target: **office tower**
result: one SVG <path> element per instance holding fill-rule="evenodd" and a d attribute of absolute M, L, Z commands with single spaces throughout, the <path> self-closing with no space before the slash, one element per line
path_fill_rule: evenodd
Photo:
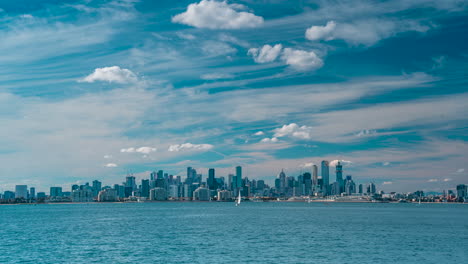
<path fill-rule="evenodd" d="M 71 200 L 74 202 L 92 202 L 94 201 L 93 196 L 93 191 L 91 187 L 90 188 L 88 183 L 87 185 L 81 185 L 79 189 L 75 190 L 71 193 Z"/>
<path fill-rule="evenodd" d="M 192 167 L 187 167 L 187 175 L 186 173 L 187 179 L 191 179 L 192 177 Z"/>
<path fill-rule="evenodd" d="M 302 178 L 303 178 L 304 187 L 303 194 L 308 196 L 312 194 L 312 178 L 310 173 L 306 172 L 307 173 L 304 173 Z"/>
<path fill-rule="evenodd" d="M 15 188 L 15 198 L 22 198 L 27 199 L 28 197 L 28 192 L 27 185 L 16 185 Z"/>
<path fill-rule="evenodd" d="M 98 193 L 98 198 L 96 199 L 100 202 L 114 202 L 118 200 L 117 192 L 115 189 L 107 188 L 105 189 L 104 189 Z"/>
<path fill-rule="evenodd" d="M 283 169 L 282 170 L 279 174 L 278 176 L 279 182 L 279 187 L 278 185 L 279 189 L 278 187 L 280 193 L 284 193 L 287 186 L 287 183 L 286 176 Z"/>
<path fill-rule="evenodd" d="M 359 184 L 358 188 L 358 192 L 359 194 L 363 194 L 363 184 Z"/>
<path fill-rule="evenodd" d="M 467 191 L 467 185 L 463 184 L 460 184 L 456 186 L 456 190 L 457 194 L 456 197 L 459 202 L 463 202 L 468 198 Z"/>
<path fill-rule="evenodd" d="M 62 195 L 62 187 L 50 187 L 50 195 L 48 196 L 53 197 L 61 197 Z"/>
<path fill-rule="evenodd" d="M 36 197 L 36 191 L 35 187 L 30 187 L 29 198 L 31 199 L 35 199 Z"/>
<path fill-rule="evenodd" d="M 5 191 L 3 197 L 3 199 L 7 200 L 12 199 L 16 198 L 15 197 L 15 192 L 9 191 Z"/>
<path fill-rule="evenodd" d="M 262 190 L 265 189 L 265 184 L 264 180 L 258 180 L 257 183 L 257 188 L 258 190 Z"/>
<path fill-rule="evenodd" d="M 344 185 L 342 173 L 343 173 L 342 166 L 340 162 L 338 162 L 338 164 L 336 166 L 336 182 L 338 182 L 340 187 L 340 194 L 343 191 L 344 187 Z"/>
<path fill-rule="evenodd" d="M 150 180 L 152 181 L 156 180 L 157 176 L 157 174 L 154 170 L 151 174 L 150 172 Z"/>
<path fill-rule="evenodd" d="M 154 200 L 161 201 L 167 200 L 167 191 L 163 188 L 157 188 L 159 187 L 150 190 L 150 200 Z"/>
<path fill-rule="evenodd" d="M 96 197 L 97 197 L 102 188 L 102 183 L 99 181 L 98 180 L 94 180 L 92 183 L 93 196 Z"/>
<path fill-rule="evenodd" d="M 314 164 L 312 167 L 312 184 L 315 186 L 319 185 L 318 184 L 318 167 Z"/>
<path fill-rule="evenodd" d="M 352 179 L 352 176 L 347 174 L 344 186 L 344 192 L 348 195 L 350 195 L 356 193 L 356 185 Z"/>
<path fill-rule="evenodd" d="M 37 199 L 42 199 L 46 198 L 46 196 L 45 192 L 38 192 L 37 195 Z"/>
<path fill-rule="evenodd" d="M 235 186 L 234 182 L 235 176 L 233 174 L 229 174 L 228 177 L 228 189 L 230 190 L 234 190 L 234 186 Z"/>
<path fill-rule="evenodd" d="M 75 184 L 74 183 L 71 187 L 71 191 L 73 191 L 79 189 L 79 185 Z"/>
<path fill-rule="evenodd" d="M 210 192 L 208 188 L 200 187 L 198 187 L 193 193 L 193 200 L 204 201 L 210 201 Z"/>
<path fill-rule="evenodd" d="M 341 194 L 341 190 L 340 185 L 338 182 L 334 182 L 331 187 L 331 194 L 334 195 L 339 195 Z"/>
<path fill-rule="evenodd" d="M 180 196 L 179 186 L 174 184 L 169 186 L 169 197 L 174 199 L 178 199 Z"/>
<path fill-rule="evenodd" d="M 323 184 L 322 188 L 324 195 L 327 195 L 329 193 L 328 191 L 330 183 L 329 182 L 329 162 L 324 160 L 321 163 L 321 171 Z"/>
<path fill-rule="evenodd" d="M 143 197 L 147 197 L 147 198 L 149 197 L 150 185 L 149 180 L 147 179 L 142 179 L 141 182 L 141 196 Z"/>
<path fill-rule="evenodd" d="M 237 166 L 236 169 L 236 188 L 241 188 L 242 186 L 242 168 L 241 166 Z"/>
<path fill-rule="evenodd" d="M 131 191 L 136 190 L 136 184 L 135 177 L 131 175 L 130 175 L 126 176 L 125 188 L 126 187 L 132 188 L 131 189 Z"/>
<path fill-rule="evenodd" d="M 375 194 L 376 192 L 376 187 L 374 183 L 370 183 L 367 185 L 366 192 L 367 190 L 367 194 Z"/>
<path fill-rule="evenodd" d="M 208 176 L 207 183 L 209 189 L 211 190 L 215 190 L 216 188 L 215 171 L 215 169 L 214 168 L 210 168 L 208 172 Z"/>
<path fill-rule="evenodd" d="M 220 201 L 230 201 L 232 197 L 231 194 L 231 192 L 226 190 L 219 190 L 217 196 L 217 200 Z"/>
<path fill-rule="evenodd" d="M 159 170 L 157 173 L 157 179 L 164 179 L 164 175 L 163 170 Z"/>

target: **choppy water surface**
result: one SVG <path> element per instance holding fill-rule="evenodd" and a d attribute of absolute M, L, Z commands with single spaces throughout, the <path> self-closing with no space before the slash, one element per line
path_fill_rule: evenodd
<path fill-rule="evenodd" d="M 238 208 L 232 203 L 169 203 L 93 204 L 10 205 L 0 206 L 0 263 L 451 263 L 468 263 L 468 205 L 444 204 L 409 204 L 281 203 L 244 203 Z"/>

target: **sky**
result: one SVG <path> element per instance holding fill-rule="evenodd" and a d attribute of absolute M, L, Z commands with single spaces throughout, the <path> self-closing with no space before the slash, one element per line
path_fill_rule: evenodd
<path fill-rule="evenodd" d="M 343 162 L 345 175 L 352 175 L 357 183 L 374 182 L 380 190 L 403 192 L 419 190 L 442 191 L 468 181 L 468 2 L 455 0 L 333 1 L 308 0 L 178 1 L 127 1 L 0 0 L 0 191 L 12 190 L 17 183 L 36 187 L 40 191 L 47 191 L 50 186 L 62 186 L 68 190 L 71 184 L 89 182 L 97 178 L 107 185 L 123 182 L 126 173 L 133 173 L 139 179 L 148 177 L 150 171 L 159 170 L 185 177 L 185 168 L 190 165 L 206 176 L 208 168 L 216 168 L 217 177 L 233 174 L 235 166 L 243 165 L 243 174 L 250 179 L 262 179 L 271 184 L 282 168 L 290 176 L 296 176 L 324 160 Z"/>

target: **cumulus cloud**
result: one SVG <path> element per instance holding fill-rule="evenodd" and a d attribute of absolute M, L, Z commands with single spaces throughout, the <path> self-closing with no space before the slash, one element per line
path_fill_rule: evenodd
<path fill-rule="evenodd" d="M 283 52 L 281 57 L 285 64 L 289 65 L 294 68 L 298 70 L 315 70 L 320 68 L 324 65 L 323 61 L 315 52 L 311 51 L 298 50 L 290 48 L 284 48 Z"/>
<path fill-rule="evenodd" d="M 187 151 L 191 150 L 204 151 L 212 149 L 214 146 L 210 144 L 199 144 L 185 143 L 183 144 L 178 144 L 170 145 L 168 149 L 168 151 L 172 152 Z"/>
<path fill-rule="evenodd" d="M 353 162 L 345 160 L 344 160 L 334 160 L 329 163 L 330 166 L 334 166 L 335 167 L 338 163 L 339 161 L 341 165 L 349 165 Z"/>
<path fill-rule="evenodd" d="M 138 153 L 149 154 L 149 153 L 157 151 L 157 148 L 152 147 L 148 147 L 144 146 L 145 147 L 133 148 L 135 147 L 123 148 L 120 151 L 120 152 L 125 153 Z"/>
<path fill-rule="evenodd" d="M 394 183 L 390 181 L 386 181 L 381 184 L 386 185 L 390 185 Z"/>
<path fill-rule="evenodd" d="M 266 134 L 262 131 L 259 131 L 253 134 L 256 136 L 261 136 Z"/>
<path fill-rule="evenodd" d="M 446 178 L 442 181 L 447 182 L 449 182 L 453 180 L 450 178 Z"/>
<path fill-rule="evenodd" d="M 312 40 L 333 40 L 334 38 L 333 33 L 336 27 L 336 23 L 334 21 L 330 21 L 324 26 L 313 26 L 307 29 L 305 35 L 307 39 Z"/>
<path fill-rule="evenodd" d="M 466 170 L 463 168 L 461 168 L 457 170 L 456 173 L 462 173 Z"/>
<path fill-rule="evenodd" d="M 245 7 L 239 4 L 229 4 L 225 1 L 221 2 L 208 0 L 203 0 L 200 2 L 191 4 L 188 6 L 186 11 L 173 17 L 171 22 L 176 23 L 184 24 L 199 28 L 220 29 L 229 29 L 252 28 L 262 25 L 264 21 L 262 17 L 254 15 L 253 13 L 242 11 Z"/>
<path fill-rule="evenodd" d="M 138 79 L 136 75 L 131 71 L 127 69 L 123 69 L 118 66 L 110 66 L 112 67 L 95 68 L 94 72 L 84 78 L 79 82 L 85 82 L 92 83 L 96 81 L 105 81 L 111 83 L 113 82 L 118 83 L 129 83 L 136 82 Z"/>
<path fill-rule="evenodd" d="M 292 123 L 288 125 L 284 125 L 280 128 L 279 128 L 273 130 L 275 134 L 273 135 L 276 137 L 282 137 L 289 136 L 300 139 L 311 139 L 312 137 L 312 127 L 304 126 L 300 126 L 295 123 Z"/>
<path fill-rule="evenodd" d="M 104 166 L 109 168 L 113 168 L 119 166 L 117 164 L 113 163 L 107 163 L 109 164 L 105 164 Z"/>
<path fill-rule="evenodd" d="M 231 74 L 223 73 L 207 73 L 209 74 L 204 74 L 200 76 L 201 79 L 206 80 L 210 80 L 225 79 L 229 79 L 235 77 Z"/>
<path fill-rule="evenodd" d="M 438 182 L 438 179 L 429 179 L 428 182 Z"/>
<path fill-rule="evenodd" d="M 278 142 L 278 138 L 274 137 L 270 138 L 264 138 L 259 142 L 264 143 L 274 143 Z"/>
<path fill-rule="evenodd" d="M 269 45 L 264 45 L 263 47 L 259 48 L 253 48 L 249 49 L 247 54 L 252 56 L 255 62 L 260 63 L 266 63 L 275 61 L 280 54 L 282 50 L 282 46 L 281 44 L 277 44 L 273 46 Z"/>

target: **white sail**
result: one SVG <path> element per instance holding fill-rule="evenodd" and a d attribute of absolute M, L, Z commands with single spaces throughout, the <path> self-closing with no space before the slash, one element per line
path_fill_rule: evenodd
<path fill-rule="evenodd" d="M 236 206 L 239 206 L 241 202 L 241 194 L 239 190 L 239 194 L 236 202 Z"/>

